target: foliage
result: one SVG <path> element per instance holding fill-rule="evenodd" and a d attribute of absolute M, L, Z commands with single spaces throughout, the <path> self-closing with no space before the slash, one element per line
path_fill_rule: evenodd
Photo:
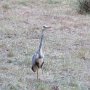
<path fill-rule="evenodd" d="M 79 13 L 81 14 L 90 13 L 90 0 L 78 0 L 79 4 Z"/>

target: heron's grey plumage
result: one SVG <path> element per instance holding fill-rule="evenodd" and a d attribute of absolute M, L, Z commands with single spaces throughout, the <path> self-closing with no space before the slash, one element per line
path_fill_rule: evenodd
<path fill-rule="evenodd" d="M 43 27 L 40 40 L 40 44 L 38 49 L 35 53 L 32 58 L 32 69 L 35 73 L 36 72 L 38 68 L 42 68 L 42 66 L 44 62 L 43 57 L 44 59 L 44 54 L 42 50 L 43 46 L 44 33 L 44 29 Z"/>
<path fill-rule="evenodd" d="M 35 73 L 37 71 L 38 74 L 38 70 L 40 67 L 41 69 L 44 63 L 44 55 L 43 50 L 44 36 L 44 32 L 47 28 L 51 28 L 49 27 L 43 26 L 43 27 L 40 40 L 39 48 L 38 49 L 34 54 L 32 58 L 32 69 Z M 38 78 L 38 75 L 37 76 Z"/>

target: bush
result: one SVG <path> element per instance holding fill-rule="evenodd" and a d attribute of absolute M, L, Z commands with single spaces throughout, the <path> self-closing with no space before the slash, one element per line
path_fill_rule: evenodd
<path fill-rule="evenodd" d="M 81 14 L 90 13 L 90 0 L 78 0 L 79 2 L 79 13 Z"/>

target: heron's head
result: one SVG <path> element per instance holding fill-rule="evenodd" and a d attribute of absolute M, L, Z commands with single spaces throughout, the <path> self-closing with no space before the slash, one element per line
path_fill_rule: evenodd
<path fill-rule="evenodd" d="M 44 30 L 51 28 L 52 27 L 46 26 L 44 24 L 43 29 Z"/>
<path fill-rule="evenodd" d="M 51 28 L 51 27 L 44 25 L 42 29 L 42 33 L 46 30 L 50 28 Z"/>

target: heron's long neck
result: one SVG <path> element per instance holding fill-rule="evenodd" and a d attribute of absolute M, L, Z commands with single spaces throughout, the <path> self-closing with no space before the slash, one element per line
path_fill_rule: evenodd
<path fill-rule="evenodd" d="M 41 36 L 39 48 L 39 51 L 41 51 L 43 46 L 43 42 L 44 36 L 44 31 L 42 31 Z"/>

